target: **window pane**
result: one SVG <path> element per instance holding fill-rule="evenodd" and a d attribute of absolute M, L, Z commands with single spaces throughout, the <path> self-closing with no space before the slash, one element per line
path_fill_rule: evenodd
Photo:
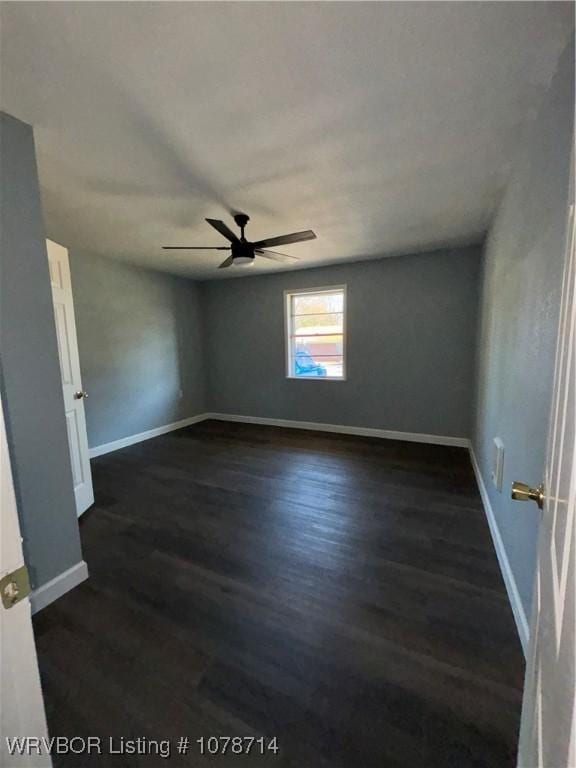
<path fill-rule="evenodd" d="M 292 375 L 299 377 L 341 377 L 343 374 L 343 358 L 341 355 L 331 356 L 318 356 L 316 357 L 299 355 L 294 357 Z"/>
<path fill-rule="evenodd" d="M 293 318 L 293 333 L 299 335 L 314 335 L 330 333 L 343 333 L 343 313 L 331 313 L 329 314 L 314 314 L 295 316 Z"/>
<path fill-rule="evenodd" d="M 331 313 L 343 311 L 343 292 L 335 293 L 303 294 L 292 296 L 292 311 L 293 315 L 297 315 L 317 313 Z"/>
<path fill-rule="evenodd" d="M 305 336 L 293 336 L 293 347 L 295 355 L 302 354 L 308 354 L 315 358 L 319 356 L 333 356 L 335 355 L 342 356 L 343 352 L 343 339 L 342 335 L 324 335 L 315 337 Z"/>

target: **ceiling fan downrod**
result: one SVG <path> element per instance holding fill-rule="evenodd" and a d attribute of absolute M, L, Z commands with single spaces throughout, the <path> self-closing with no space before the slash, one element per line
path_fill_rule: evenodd
<path fill-rule="evenodd" d="M 233 216 L 235 222 L 241 231 L 241 240 L 245 242 L 245 236 L 244 231 L 246 226 L 250 219 L 250 217 L 246 214 L 238 213 Z"/>

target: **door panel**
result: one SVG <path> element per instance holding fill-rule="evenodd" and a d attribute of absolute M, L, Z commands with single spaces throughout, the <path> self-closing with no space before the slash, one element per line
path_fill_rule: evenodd
<path fill-rule="evenodd" d="M 76 502 L 77 513 L 79 517 L 94 501 L 85 418 L 84 401 L 83 397 L 78 398 L 78 393 L 83 393 L 80 368 L 68 255 L 67 249 L 48 240 L 47 245 L 57 338 L 63 389 L 65 412 Z"/>
<path fill-rule="evenodd" d="M 8 609 L 0 603 L 0 765 L 12 768 L 49 768 L 52 764 L 49 754 L 25 754 L 21 756 L 10 754 L 7 738 L 34 736 L 40 738 L 48 736 L 31 617 L 31 607 L 29 597 L 25 597 Z M 24 566 L 21 535 L 17 511 L 2 406 L 0 402 L 0 531 L 0 578 Z"/>
<path fill-rule="evenodd" d="M 69 331 L 67 326 L 66 313 L 66 308 L 62 301 L 54 300 L 54 307 L 60 365 L 63 385 L 73 385 L 73 379 L 71 359 Z"/>
<path fill-rule="evenodd" d="M 72 411 L 66 414 L 66 420 L 71 457 L 74 487 L 75 491 L 83 484 L 84 478 L 82 464 L 82 459 L 79 451 L 79 447 L 81 440 L 76 419 L 76 412 Z"/>

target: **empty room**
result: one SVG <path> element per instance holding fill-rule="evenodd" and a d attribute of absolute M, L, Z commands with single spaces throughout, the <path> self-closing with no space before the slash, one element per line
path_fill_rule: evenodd
<path fill-rule="evenodd" d="M 576 768 L 576 328 L 574 188 L 574 5 L 569 2 L 0 2 L 0 392 L 1 396 L 0 699 L 2 768 L 267 766 L 293 768 Z"/>

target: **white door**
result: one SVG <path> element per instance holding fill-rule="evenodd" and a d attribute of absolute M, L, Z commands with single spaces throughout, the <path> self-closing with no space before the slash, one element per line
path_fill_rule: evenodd
<path fill-rule="evenodd" d="M 11 754 L 8 739 L 27 736 L 47 737 L 47 729 L 32 627 L 30 599 L 26 596 L 9 607 L 5 607 L 3 598 L 0 608 L 0 766 L 8 768 L 31 768 L 52 766 L 51 759 L 45 754 Z M 2 587 L 2 596 L 10 605 L 9 596 L 18 596 L 18 581 L 13 581 L 13 574 L 24 566 L 21 538 L 8 451 L 3 412 L 0 404 L 0 525 L 1 529 L 0 550 L 0 575 Z M 20 585 L 20 595 L 25 593 Z M 19 751 L 12 746 L 13 753 Z"/>
<path fill-rule="evenodd" d="M 84 400 L 87 395 L 82 386 L 68 254 L 67 249 L 47 239 L 47 248 L 60 362 L 64 399 L 65 413 L 72 468 L 77 513 L 78 517 L 94 502 L 84 406 Z"/>
<path fill-rule="evenodd" d="M 575 566 L 576 550 L 576 452 L 575 448 L 576 408 L 576 274 L 574 201 L 573 186 L 567 238 L 568 247 L 563 286 L 554 388 L 544 485 L 544 505 L 541 525 L 533 611 L 520 736 L 518 765 L 522 768 L 574 768 L 576 764 L 576 662 L 576 570 Z"/>

